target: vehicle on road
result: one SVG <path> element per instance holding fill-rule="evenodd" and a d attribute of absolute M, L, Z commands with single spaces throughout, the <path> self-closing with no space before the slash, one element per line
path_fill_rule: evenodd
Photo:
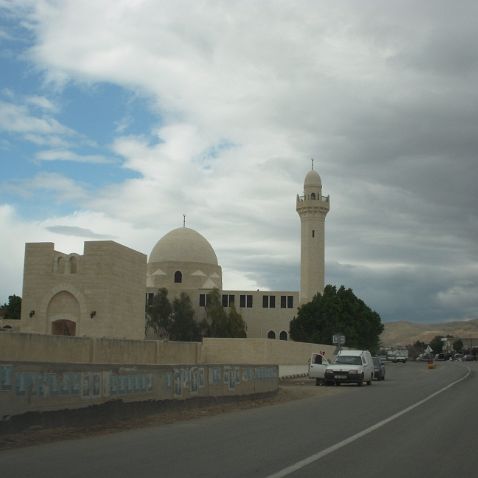
<path fill-rule="evenodd" d="M 326 359 L 322 353 L 313 353 L 309 362 L 309 378 L 315 378 L 317 386 L 322 384 L 324 381 L 325 372 L 326 368 L 330 365 L 329 361 Z"/>
<path fill-rule="evenodd" d="M 396 349 L 398 350 L 394 350 L 387 353 L 387 359 L 393 362 L 394 363 L 406 363 L 409 357 L 409 354 L 407 349 Z"/>
<path fill-rule="evenodd" d="M 327 367 L 325 371 L 325 376 L 324 380 L 326 385 L 332 384 L 339 385 L 342 383 L 355 383 L 360 386 L 365 382 L 369 385 L 371 385 L 374 373 L 374 367 L 372 357 L 368 350 L 341 350 L 337 355 L 335 362 Z"/>
<path fill-rule="evenodd" d="M 374 379 L 379 381 L 384 380 L 385 380 L 385 365 L 382 360 L 378 357 L 373 357 L 374 371 Z"/>

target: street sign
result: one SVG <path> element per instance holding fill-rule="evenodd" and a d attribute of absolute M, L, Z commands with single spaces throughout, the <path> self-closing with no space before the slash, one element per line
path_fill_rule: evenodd
<path fill-rule="evenodd" d="M 345 343 L 345 336 L 340 334 L 334 334 L 332 338 L 332 340 L 333 344 L 342 345 L 346 344 Z"/>

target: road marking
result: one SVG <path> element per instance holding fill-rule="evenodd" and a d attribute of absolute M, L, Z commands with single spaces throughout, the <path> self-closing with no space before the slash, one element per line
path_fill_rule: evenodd
<path fill-rule="evenodd" d="M 329 447 L 291 465 L 273 474 L 267 476 L 266 478 L 280 478 L 285 477 L 334 452 L 342 448 L 364 436 L 382 427 L 392 421 L 420 406 L 440 394 L 464 380 L 468 378 L 472 370 L 467 366 L 467 372 L 464 376 L 441 389 L 433 393 L 427 397 L 383 420 Z"/>

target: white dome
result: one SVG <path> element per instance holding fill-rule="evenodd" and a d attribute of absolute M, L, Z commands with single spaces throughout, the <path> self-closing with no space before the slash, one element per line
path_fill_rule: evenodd
<path fill-rule="evenodd" d="M 310 170 L 307 174 L 304 181 L 304 188 L 313 187 L 321 187 L 321 179 L 319 174 L 314 170 Z"/>
<path fill-rule="evenodd" d="M 200 234 L 194 230 L 186 227 L 181 227 L 171 231 L 161 238 L 152 249 L 148 263 L 165 262 L 192 262 L 215 265 L 218 265 L 217 257 L 210 243 Z"/>

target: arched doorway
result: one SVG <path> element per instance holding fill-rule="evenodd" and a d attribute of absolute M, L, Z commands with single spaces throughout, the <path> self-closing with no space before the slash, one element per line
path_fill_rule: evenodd
<path fill-rule="evenodd" d="M 80 306 L 78 301 L 72 293 L 71 293 L 64 290 L 54 295 L 50 301 L 47 308 L 47 314 L 48 322 L 51 323 L 51 333 L 54 335 L 67 335 L 74 336 L 77 332 L 77 325 L 80 319 Z"/>
<path fill-rule="evenodd" d="M 76 323 L 70 320 L 64 319 L 60 319 L 52 322 L 52 326 L 51 331 L 52 335 L 56 335 L 75 336 L 76 334 Z"/>

